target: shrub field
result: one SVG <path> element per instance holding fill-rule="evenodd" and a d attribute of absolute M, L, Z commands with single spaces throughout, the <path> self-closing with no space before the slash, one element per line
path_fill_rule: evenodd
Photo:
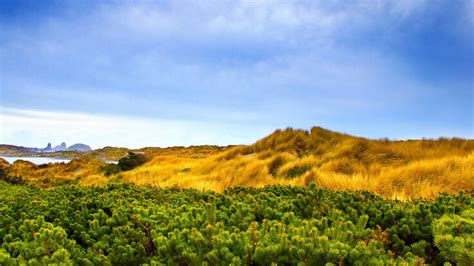
<path fill-rule="evenodd" d="M 29 185 L 11 184 L 0 181 L 0 265 L 42 265 L 46 264 L 103 265 L 272 265 L 389 265 L 442 264 L 473 265 L 474 261 L 474 209 L 473 192 L 454 195 L 441 194 L 434 200 L 395 201 L 381 198 L 370 192 L 338 192 L 322 189 L 313 184 L 306 187 L 272 186 L 261 188 L 236 187 L 220 193 L 198 191 L 194 189 L 139 187 L 128 184 L 111 184 L 101 187 L 62 186 L 49 189 L 40 189 Z"/>

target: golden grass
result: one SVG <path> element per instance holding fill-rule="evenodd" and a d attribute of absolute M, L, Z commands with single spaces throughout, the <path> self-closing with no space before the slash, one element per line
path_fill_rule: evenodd
<path fill-rule="evenodd" d="M 122 172 L 114 176 L 106 177 L 97 170 L 101 163 L 87 160 L 76 161 L 66 164 L 47 166 L 42 168 L 23 162 L 14 164 L 8 168 L 9 173 L 25 176 L 36 183 L 40 182 L 42 178 L 71 179 L 78 179 L 80 185 L 102 185 L 112 180 L 140 185 L 152 185 L 166 187 L 174 186 L 222 192 L 227 188 L 235 186 L 261 187 L 266 185 L 277 184 L 299 186 L 315 182 L 318 186 L 336 190 L 371 191 L 388 198 L 406 200 L 419 197 L 430 199 L 443 192 L 454 193 L 464 190 L 469 191 L 474 189 L 474 140 L 450 139 L 402 141 L 370 140 L 333 132 L 319 128 L 314 128 L 310 131 L 286 129 L 278 131 L 250 146 L 219 147 L 209 146 L 182 148 L 141 148 L 152 159 L 145 164 L 130 171 Z"/>
<path fill-rule="evenodd" d="M 337 173 L 318 171 L 320 170 L 314 170 L 306 174 L 303 178 L 305 184 L 312 182 L 316 183 L 318 186 L 336 190 L 363 191 L 371 191 L 376 192 L 377 185 L 377 179 L 366 176 L 360 175 L 346 175 Z"/>
<path fill-rule="evenodd" d="M 270 173 L 269 167 L 278 155 L 265 159 L 258 159 L 256 155 L 249 157 L 239 156 L 223 162 L 214 157 L 204 159 L 182 160 L 184 159 L 157 158 L 148 164 L 123 174 L 122 181 L 138 184 L 150 184 L 166 187 L 170 186 L 189 187 L 221 192 L 226 188 L 236 186 L 243 186 L 260 187 L 271 184 L 294 185 L 306 185 L 314 181 L 318 186 L 336 190 L 371 191 L 388 198 L 407 199 L 420 197 L 425 198 L 433 198 L 441 192 L 454 193 L 463 190 L 474 190 L 474 153 L 466 156 L 451 156 L 440 159 L 428 159 L 416 161 L 400 167 L 385 167 L 377 174 L 345 174 L 329 170 L 325 167 L 318 167 L 318 159 L 314 157 L 299 158 L 295 157 L 284 163 L 278 168 L 276 177 Z M 288 170 L 296 167 L 312 167 L 308 171 L 299 176 L 292 178 L 287 178 Z M 191 170 L 182 172 L 183 168 Z M 291 158 L 290 156 L 282 155 L 282 157 Z"/>
<path fill-rule="evenodd" d="M 410 199 L 419 195 L 428 198 L 432 198 L 441 192 L 455 193 L 461 190 L 470 190 L 474 189 L 474 152 L 469 155 L 465 156 L 450 156 L 439 159 L 429 159 L 416 161 L 404 166 L 396 168 L 389 168 L 382 170 L 377 179 L 378 181 L 377 192 L 385 196 L 392 196 L 389 194 L 395 194 L 399 193 Z"/>
<path fill-rule="evenodd" d="M 51 187 L 60 184 L 66 184 L 81 183 L 83 178 L 91 179 L 94 175 L 98 174 L 98 170 L 101 165 L 105 165 L 105 163 L 94 160 L 73 160 L 68 163 L 58 163 L 52 164 L 36 165 L 30 162 L 21 160 L 15 162 L 6 169 L 8 174 L 8 175 L 22 177 L 27 181 L 41 187 Z M 90 184 L 94 183 L 95 184 L 102 183 L 98 181 L 96 182 L 89 181 Z"/>
<path fill-rule="evenodd" d="M 82 178 L 80 178 L 79 183 L 79 185 L 84 186 L 102 186 L 107 184 L 110 180 L 111 179 L 107 177 L 102 174 L 91 174 L 93 175 L 88 175 Z"/>

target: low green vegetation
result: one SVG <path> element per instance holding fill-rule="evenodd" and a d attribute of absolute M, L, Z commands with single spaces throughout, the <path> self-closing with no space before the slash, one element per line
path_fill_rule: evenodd
<path fill-rule="evenodd" d="M 127 184 L 111 184 L 101 187 L 62 186 L 50 189 L 43 189 L 0 181 L 0 265 L 41 265 L 55 263 L 85 265 L 227 265 L 251 264 L 256 265 L 287 264 L 313 265 L 401 265 L 450 263 L 460 265 L 474 265 L 472 247 L 474 192 L 455 195 L 442 194 L 433 201 L 417 200 L 403 202 L 384 199 L 368 192 L 334 192 L 319 188 L 312 184 L 306 187 L 270 186 L 258 189 L 238 187 L 227 190 L 223 193 L 205 192 L 192 189 L 139 187 Z"/>
<path fill-rule="evenodd" d="M 148 161 L 148 158 L 143 154 L 139 153 L 129 152 L 128 155 L 120 159 L 119 159 L 118 163 L 109 163 L 105 165 L 99 167 L 99 172 L 102 172 L 106 177 L 116 174 L 120 173 L 122 171 L 126 171 L 131 170 L 141 165 L 142 165 Z"/>
<path fill-rule="evenodd" d="M 131 170 L 147 162 L 147 158 L 144 154 L 140 153 L 128 152 L 128 156 L 124 157 L 119 160 L 117 165 L 120 170 L 122 171 L 126 171 Z"/>
<path fill-rule="evenodd" d="M 312 168 L 309 167 L 294 167 L 290 169 L 289 168 L 288 174 L 287 172 L 288 177 L 292 178 L 300 176 L 307 172 Z"/>
<path fill-rule="evenodd" d="M 455 262 L 459 265 L 474 265 L 474 209 L 470 209 L 466 210 L 459 215 L 449 214 L 444 216 L 440 219 L 436 220 L 434 224 L 434 236 L 435 245 L 439 248 L 441 256 Z"/>
<path fill-rule="evenodd" d="M 99 168 L 99 172 L 103 172 L 106 177 L 110 176 L 114 174 L 118 174 L 120 172 L 120 168 L 117 164 L 111 163 L 106 164 L 108 165 L 100 166 Z"/>

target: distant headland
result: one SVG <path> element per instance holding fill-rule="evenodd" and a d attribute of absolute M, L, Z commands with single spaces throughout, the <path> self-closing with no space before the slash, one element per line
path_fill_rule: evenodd
<path fill-rule="evenodd" d="M 52 147 L 51 143 L 48 143 L 46 147 L 44 148 L 25 147 L 21 146 L 7 145 L 1 145 L 4 146 L 9 146 L 8 148 L 12 149 L 12 148 L 18 151 L 29 152 L 49 152 L 70 151 L 85 152 L 93 150 L 91 148 L 91 147 L 85 144 L 79 143 L 72 145 L 68 147 L 67 146 L 65 142 L 60 143 L 62 144 Z"/>

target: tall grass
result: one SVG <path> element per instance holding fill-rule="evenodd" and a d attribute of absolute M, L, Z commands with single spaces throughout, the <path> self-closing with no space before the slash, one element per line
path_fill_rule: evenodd
<path fill-rule="evenodd" d="M 152 159 L 147 163 L 133 170 L 106 177 L 94 170 L 95 164 L 83 162 L 84 166 L 76 173 L 72 164 L 48 167 L 46 172 L 31 165 L 12 165 L 10 171 L 34 179 L 47 175 L 63 178 L 69 175 L 76 178 L 81 175 L 80 185 L 101 185 L 111 181 L 117 181 L 145 185 L 189 187 L 220 192 L 229 187 L 238 186 L 246 186 L 259 187 L 272 184 L 295 185 L 306 185 L 313 182 L 322 187 L 337 190 L 360 190 L 371 191 L 388 198 L 395 198 L 404 200 L 414 198 L 433 198 L 441 192 L 454 193 L 463 190 L 474 190 L 474 141 L 461 139 L 416 140 L 404 141 L 370 140 L 330 131 L 316 127 L 309 131 L 288 129 L 277 131 L 252 145 L 227 147 L 206 146 L 185 148 L 181 147 L 164 149 L 156 148 L 147 148 L 141 149 Z"/>

